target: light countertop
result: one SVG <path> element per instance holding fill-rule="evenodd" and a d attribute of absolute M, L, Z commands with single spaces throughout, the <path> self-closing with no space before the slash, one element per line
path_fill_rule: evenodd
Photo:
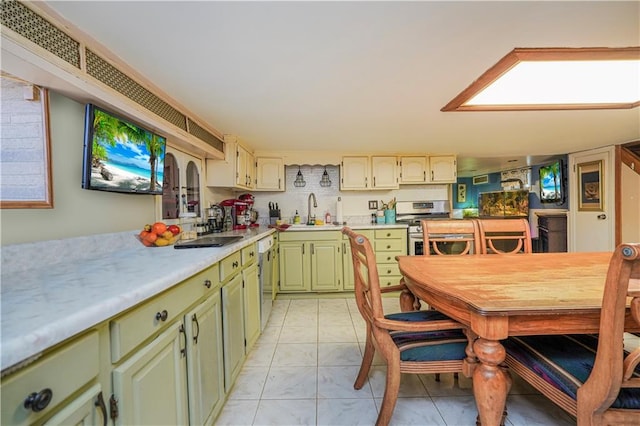
<path fill-rule="evenodd" d="M 137 231 L 8 246 L 2 247 L 1 297 L 1 370 L 36 356 L 42 351 L 110 318 L 171 287 L 244 247 L 275 231 L 264 227 L 246 231 L 234 231 L 223 234 L 228 235 L 242 234 L 244 238 L 238 242 L 220 248 L 176 249 L 172 247 L 145 247 L 135 238 Z"/>
<path fill-rule="evenodd" d="M 224 247 L 175 250 L 172 246 L 147 248 L 136 239 L 137 231 L 97 235 L 59 240 L 3 246 L 0 295 L 1 305 L 0 328 L 1 370 L 37 358 L 42 351 L 115 316 L 190 277 L 236 251 L 276 231 L 262 226 L 251 230 L 226 232 L 218 235 L 244 235 L 242 240 Z M 286 232 L 342 230 L 340 225 L 308 226 L 291 226 Z M 406 225 L 354 225 L 352 229 L 377 229 L 406 228 Z"/>

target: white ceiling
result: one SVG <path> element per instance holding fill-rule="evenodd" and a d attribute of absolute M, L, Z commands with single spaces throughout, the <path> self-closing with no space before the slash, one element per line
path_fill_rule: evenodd
<path fill-rule="evenodd" d="M 442 107 L 514 47 L 623 47 L 640 45 L 640 1 L 613 2 L 579 1 L 501 2 L 459 1 L 435 2 L 308 2 L 126 1 L 54 1 L 48 5 L 97 40 L 195 114 L 221 132 L 237 135 L 256 150 L 327 150 L 354 153 L 458 153 L 460 173 L 466 176 L 539 162 L 551 156 L 640 139 L 640 108 L 625 110 L 520 112 L 439 112 Z"/>

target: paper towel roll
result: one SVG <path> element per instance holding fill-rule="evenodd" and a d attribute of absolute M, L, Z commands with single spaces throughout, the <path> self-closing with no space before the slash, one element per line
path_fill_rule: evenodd
<path fill-rule="evenodd" d="M 336 208 L 336 222 L 340 225 L 344 224 L 343 223 L 343 214 L 341 197 L 338 197 Z"/>

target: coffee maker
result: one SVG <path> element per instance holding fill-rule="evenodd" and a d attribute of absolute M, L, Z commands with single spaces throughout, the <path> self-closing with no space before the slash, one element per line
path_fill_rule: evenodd
<path fill-rule="evenodd" d="M 212 204 L 207 210 L 209 227 L 210 231 L 214 233 L 221 232 L 223 231 L 223 222 L 224 214 L 223 210 L 221 206 L 216 204 Z"/>

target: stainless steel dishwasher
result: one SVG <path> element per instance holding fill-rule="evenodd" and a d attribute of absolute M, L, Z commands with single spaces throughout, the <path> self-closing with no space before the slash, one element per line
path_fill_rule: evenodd
<path fill-rule="evenodd" d="M 258 251 L 259 279 L 261 299 L 261 330 L 264 330 L 265 327 L 270 315 L 273 301 L 272 296 L 273 259 L 273 251 L 274 241 L 273 237 L 270 235 L 258 241 Z"/>

